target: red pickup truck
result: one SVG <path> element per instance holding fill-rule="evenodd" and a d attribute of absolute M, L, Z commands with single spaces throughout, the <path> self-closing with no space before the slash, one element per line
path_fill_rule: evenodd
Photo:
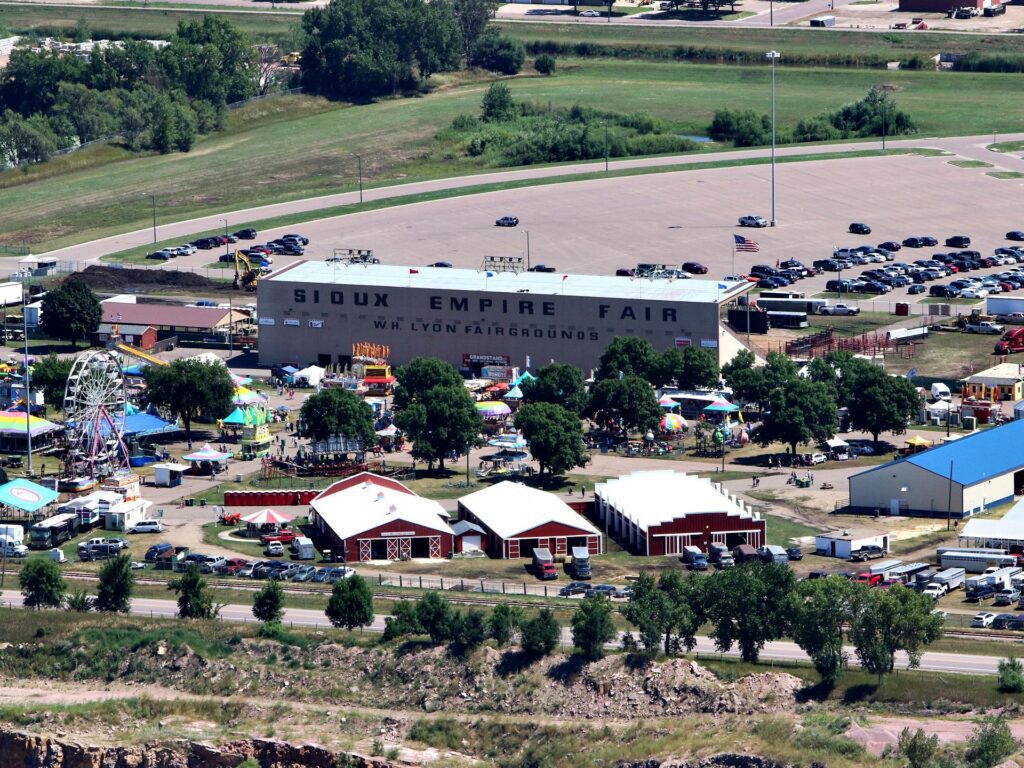
<path fill-rule="evenodd" d="M 272 542 L 279 542 L 283 544 L 290 544 L 298 535 L 291 529 L 281 529 L 280 531 L 265 534 L 260 537 L 260 543 L 265 544 Z"/>
<path fill-rule="evenodd" d="M 870 587 L 877 586 L 883 579 L 882 574 L 872 574 L 868 572 L 862 572 L 852 580 L 857 583 L 865 584 Z"/>

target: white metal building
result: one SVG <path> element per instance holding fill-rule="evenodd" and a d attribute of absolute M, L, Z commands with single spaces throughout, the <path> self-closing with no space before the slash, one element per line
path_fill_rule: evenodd
<path fill-rule="evenodd" d="M 603 550 L 603 538 L 599 530 L 562 500 L 553 494 L 509 481 L 504 481 L 461 498 L 458 503 L 460 519 L 477 524 L 486 532 L 483 544 L 484 551 L 492 557 L 507 559 L 531 556 L 534 548 L 547 548 L 555 555 L 567 555 L 572 547 L 586 547 L 592 555 L 602 554 Z"/>
<path fill-rule="evenodd" d="M 625 547 L 642 555 L 679 555 L 685 546 L 696 546 L 706 553 L 712 543 L 721 543 L 730 548 L 743 544 L 757 548 L 766 544 L 765 521 L 745 503 L 718 484 L 694 475 L 668 470 L 636 472 L 595 485 L 595 493 L 598 517 L 608 534 L 615 537 Z"/>
<path fill-rule="evenodd" d="M 847 528 L 822 533 L 815 536 L 815 551 L 817 555 L 834 557 L 848 560 L 853 552 L 867 546 L 880 546 L 883 550 L 889 551 L 890 534 L 877 530 L 862 528 Z"/>
<path fill-rule="evenodd" d="M 1018 501 L 1001 519 L 976 519 L 968 521 L 958 535 L 958 544 L 967 547 L 997 547 L 1019 551 L 1024 544 L 1024 500 Z"/>

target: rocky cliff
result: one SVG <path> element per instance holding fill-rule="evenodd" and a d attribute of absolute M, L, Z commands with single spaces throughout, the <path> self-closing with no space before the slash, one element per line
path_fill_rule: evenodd
<path fill-rule="evenodd" d="M 297 746 L 274 740 L 253 739 L 230 742 L 216 747 L 201 743 L 184 741 L 113 747 L 88 746 L 40 735 L 0 729 L 0 768 L 234 768 L 245 760 L 254 759 L 263 768 L 337 768 L 340 764 L 358 768 L 392 768 L 393 764 L 383 759 L 350 754 L 344 755 L 313 745 Z"/>

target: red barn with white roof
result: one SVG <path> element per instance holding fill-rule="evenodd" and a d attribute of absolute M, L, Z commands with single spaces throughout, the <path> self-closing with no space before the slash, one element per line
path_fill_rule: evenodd
<path fill-rule="evenodd" d="M 310 501 L 310 521 L 327 541 L 334 557 L 345 561 L 396 560 L 415 558 L 444 559 L 454 550 L 454 534 L 448 523 L 448 514 L 438 502 L 420 497 L 400 482 L 368 472 L 363 472 L 335 483 Z"/>

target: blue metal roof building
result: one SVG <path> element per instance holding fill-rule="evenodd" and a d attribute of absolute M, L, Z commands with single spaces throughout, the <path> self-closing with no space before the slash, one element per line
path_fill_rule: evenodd
<path fill-rule="evenodd" d="M 1024 419 L 984 430 L 916 454 L 863 471 L 849 478 L 850 506 L 854 511 L 923 516 L 966 518 L 992 507 L 1011 501 L 1024 490 Z"/>

